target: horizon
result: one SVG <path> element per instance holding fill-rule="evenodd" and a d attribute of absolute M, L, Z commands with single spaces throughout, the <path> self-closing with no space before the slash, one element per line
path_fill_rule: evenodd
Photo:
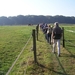
<path fill-rule="evenodd" d="M 59 16 L 70 17 L 75 17 L 75 16 L 70 16 L 58 15 L 23 15 L 21 16 L 50 16 L 54 17 L 55 16 Z M 21 13 L 20 15 L 10 16 L 0 16 L 1 17 L 8 17 L 6 18 L 11 17 L 16 17 L 21 15 Z"/>

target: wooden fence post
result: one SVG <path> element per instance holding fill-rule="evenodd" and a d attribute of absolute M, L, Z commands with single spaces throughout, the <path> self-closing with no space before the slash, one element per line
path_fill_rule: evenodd
<path fill-rule="evenodd" d="M 63 33 L 63 38 L 62 36 L 63 40 L 63 47 L 65 47 L 65 43 L 64 34 L 64 27 L 62 27 Z"/>
<path fill-rule="evenodd" d="M 33 45 L 34 57 L 34 62 L 37 63 L 36 52 L 36 39 L 35 30 L 34 28 L 32 32 L 33 38 Z"/>
<path fill-rule="evenodd" d="M 39 26 L 37 24 L 36 28 L 37 40 L 38 42 L 38 30 Z"/>

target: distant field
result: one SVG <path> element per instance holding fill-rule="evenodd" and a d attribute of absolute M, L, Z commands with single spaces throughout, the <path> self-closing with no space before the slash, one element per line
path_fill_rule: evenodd
<path fill-rule="evenodd" d="M 18 55 L 21 51 L 24 46 L 31 35 L 32 33 L 32 29 L 36 28 L 34 27 L 36 26 L 0 26 L 0 75 L 5 75 L 6 71 L 7 72 L 11 65 L 17 57 Z"/>

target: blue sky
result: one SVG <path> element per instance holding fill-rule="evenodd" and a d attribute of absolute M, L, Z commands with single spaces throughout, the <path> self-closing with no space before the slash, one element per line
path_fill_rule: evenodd
<path fill-rule="evenodd" d="M 53 16 L 57 15 L 70 16 L 75 16 L 75 0 L 0 0 L 0 16 L 8 16 L 6 17 L 10 16 L 25 15 L 49 15 Z"/>

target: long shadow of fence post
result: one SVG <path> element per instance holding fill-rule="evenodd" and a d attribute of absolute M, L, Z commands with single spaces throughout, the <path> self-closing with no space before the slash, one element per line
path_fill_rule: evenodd
<path fill-rule="evenodd" d="M 65 72 L 64 68 L 61 63 L 59 59 L 55 53 L 56 59 L 57 59 L 60 66 L 63 72 L 63 75 L 67 75 L 66 70 Z"/>

